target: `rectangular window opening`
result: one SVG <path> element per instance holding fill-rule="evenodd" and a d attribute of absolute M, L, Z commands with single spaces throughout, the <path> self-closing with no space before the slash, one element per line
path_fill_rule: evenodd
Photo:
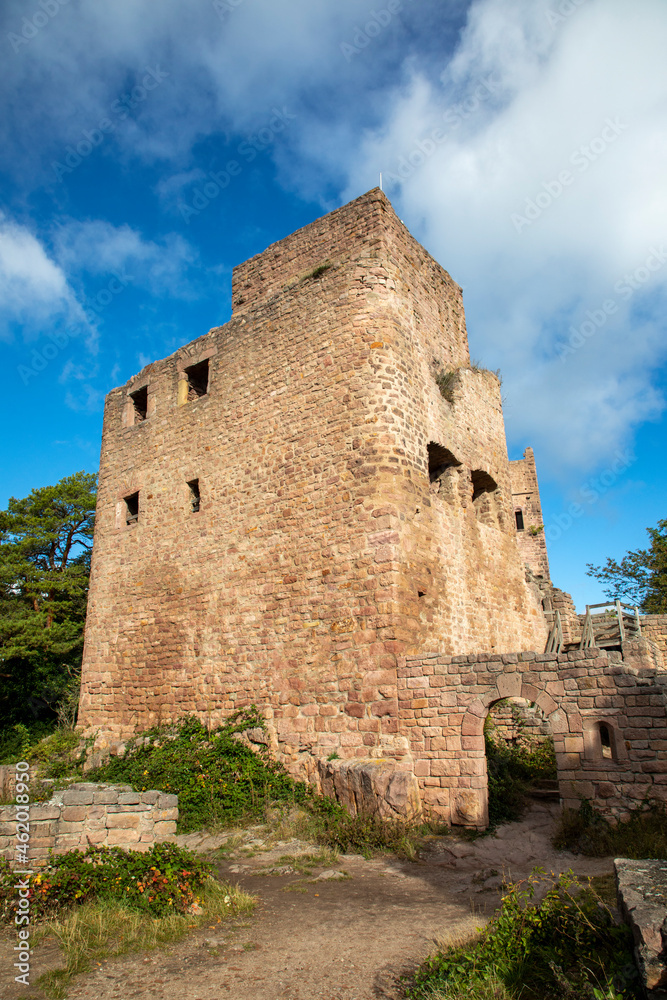
<path fill-rule="evenodd" d="M 520 510 L 516 510 L 515 515 L 516 525 L 517 531 L 524 531 L 524 523 L 523 512 Z"/>
<path fill-rule="evenodd" d="M 129 525 L 138 521 L 139 513 L 139 493 L 137 492 L 124 498 L 126 507 L 126 523 Z"/>
<path fill-rule="evenodd" d="M 187 484 L 190 490 L 190 494 L 191 508 L 192 512 L 199 512 L 201 500 L 198 478 L 193 480 L 188 482 Z"/>
<path fill-rule="evenodd" d="M 137 423 L 146 420 L 147 416 L 148 392 L 148 387 L 145 386 L 130 394 L 133 403 L 134 411 L 134 422 Z"/>
<path fill-rule="evenodd" d="M 188 401 L 207 395 L 208 391 L 209 373 L 209 361 L 207 359 L 184 370 L 188 384 Z"/>

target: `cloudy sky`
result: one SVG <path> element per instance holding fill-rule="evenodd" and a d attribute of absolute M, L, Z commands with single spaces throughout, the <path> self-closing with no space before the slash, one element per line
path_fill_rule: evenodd
<path fill-rule="evenodd" d="M 602 598 L 598 584 L 585 576 L 585 565 L 645 544 L 645 527 L 666 516 L 667 270 L 667 4 L 660 0 L 269 0 L 4 0 L 0 14 L 0 349 L 3 353 L 5 449 L 0 504 L 79 469 L 97 469 L 104 395 L 149 361 L 166 355 L 230 316 L 231 268 L 295 229 L 377 185 L 379 176 L 401 219 L 463 288 L 472 356 L 503 374 L 509 455 L 515 459 L 531 444 L 538 461 L 554 582 L 573 593 L 579 606 Z"/>

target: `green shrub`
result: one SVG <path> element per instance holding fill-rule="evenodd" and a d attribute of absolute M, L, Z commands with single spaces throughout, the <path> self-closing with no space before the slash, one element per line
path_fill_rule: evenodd
<path fill-rule="evenodd" d="M 532 784 L 548 780 L 554 780 L 557 775 L 553 740 L 546 740 L 541 743 L 512 745 L 493 737 L 489 727 L 485 726 L 485 741 L 487 761 L 489 805 L 489 824 L 492 829 L 501 823 L 515 821 L 521 818 L 528 802 L 527 793 Z"/>
<path fill-rule="evenodd" d="M 179 832 L 186 832 L 216 823 L 231 823 L 244 817 L 261 816 L 266 801 L 303 802 L 310 795 L 306 786 L 293 780 L 281 765 L 271 759 L 267 749 L 253 750 L 238 738 L 244 731 L 263 726 L 263 720 L 255 708 L 235 713 L 222 725 L 210 731 L 195 717 L 187 717 L 174 724 L 158 727 L 136 735 L 128 744 L 122 756 L 112 758 L 104 765 L 87 773 L 87 780 L 114 783 L 129 783 L 135 791 L 153 789 L 179 794 Z"/>
<path fill-rule="evenodd" d="M 509 999 L 559 997 L 563 1000 L 593 999 L 597 988 L 600 998 L 614 997 L 617 989 L 623 998 L 638 998 L 639 980 L 632 958 L 633 944 L 631 931 L 624 925 L 616 925 L 611 912 L 589 886 L 580 887 L 571 873 L 557 878 L 538 869 L 528 881 L 511 885 L 499 911 L 489 924 L 471 944 L 448 948 L 432 956 L 421 967 L 406 995 L 413 998 L 474 996 L 473 986 L 481 997 L 495 995 L 483 990 L 490 984 L 502 985 L 502 991 L 495 994 Z M 547 890 L 539 906 L 531 905 L 537 887 Z"/>
<path fill-rule="evenodd" d="M 147 852 L 126 851 L 118 847 L 90 847 L 84 852 L 74 850 L 51 858 L 48 864 L 29 878 L 29 900 L 31 917 L 38 918 L 58 914 L 76 905 L 95 900 L 116 900 L 131 908 L 159 917 L 171 912 L 185 912 L 197 899 L 197 893 L 209 876 L 211 866 L 188 851 L 170 843 L 160 843 Z M 13 921 L 17 910 L 16 878 L 6 860 L 0 858 L 0 912 L 5 920 Z"/>
<path fill-rule="evenodd" d="M 58 728 L 30 747 L 25 755 L 25 760 L 36 766 L 37 776 L 42 778 L 59 779 L 66 777 L 81 777 L 88 749 L 94 740 L 83 740 L 80 732 L 69 728 Z"/>
<path fill-rule="evenodd" d="M 54 728 L 54 722 L 37 721 L 27 725 L 19 723 L 9 728 L 0 731 L 0 764 L 9 764 L 24 760 L 31 747 L 50 734 Z"/>
<path fill-rule="evenodd" d="M 582 800 L 579 810 L 564 810 L 554 841 L 555 847 L 590 856 L 611 856 L 638 859 L 667 857 L 667 812 L 663 802 L 648 802 L 632 812 L 626 821 L 612 825 L 599 814 L 586 800 Z"/>

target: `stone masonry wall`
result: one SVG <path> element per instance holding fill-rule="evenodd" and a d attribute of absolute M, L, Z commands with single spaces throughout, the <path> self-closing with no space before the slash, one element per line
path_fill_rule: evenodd
<path fill-rule="evenodd" d="M 336 748 L 358 758 L 398 737 L 397 656 L 441 647 L 454 654 L 544 647 L 547 631 L 540 603 L 528 586 L 516 539 L 499 384 L 493 373 L 470 369 L 460 288 L 408 233 L 381 191 L 375 190 L 273 246 L 235 271 L 233 318 L 110 392 L 106 402 L 79 719 L 81 728 L 115 737 L 192 712 L 216 725 L 229 713 L 255 702 L 266 716 L 274 749 L 295 775 L 314 778 L 317 758 Z M 207 360 L 209 365 L 208 393 L 189 399 L 186 368 Z M 442 399 L 433 375 L 442 367 L 458 372 L 453 401 Z M 453 457 L 442 476 L 429 467 L 434 443 Z M 136 412 L 131 393 L 147 388 L 146 419 Z M 138 493 L 138 520 L 127 523 L 125 498 Z M 198 480 L 201 501 L 195 513 L 189 483 Z"/>
<path fill-rule="evenodd" d="M 484 828 L 487 824 L 487 782 L 483 724 L 491 705 L 503 698 L 520 697 L 536 704 L 547 716 L 555 743 L 561 799 L 566 807 L 577 808 L 583 796 L 610 818 L 622 816 L 648 796 L 667 802 L 667 673 L 649 666 L 638 650 L 624 661 L 619 654 L 593 649 L 558 655 L 529 653 L 449 657 L 435 653 L 402 659 L 399 668 L 399 715 L 401 731 L 408 734 L 409 752 L 425 806 L 448 822 Z M 603 746 L 608 733 L 611 747 Z"/>
<path fill-rule="evenodd" d="M 550 576 L 546 543 L 536 467 L 533 449 L 529 447 L 525 449 L 523 459 L 510 462 L 511 489 L 515 515 L 520 511 L 524 526 L 517 530 L 517 542 L 524 561 L 536 576 L 549 582 Z"/>
<path fill-rule="evenodd" d="M 540 743 L 550 738 L 551 733 L 548 721 L 539 706 L 531 704 L 527 699 L 504 699 L 491 706 L 489 715 L 493 724 L 492 733 L 493 738 L 510 743 L 529 744 Z"/>
<path fill-rule="evenodd" d="M 154 844 L 175 835 L 178 816 L 178 796 L 155 791 L 134 792 L 129 785 L 107 785 L 81 782 L 55 793 L 49 801 L 32 803 L 30 807 L 29 831 L 30 835 L 28 861 L 33 864 L 45 863 L 50 849 L 57 855 L 73 849 L 85 850 L 90 846 L 117 846 L 143 851 L 148 850 Z M 0 806 L 0 855 L 12 861 L 14 857 L 17 831 L 14 805 Z"/>
<path fill-rule="evenodd" d="M 667 665 L 667 615 L 645 615 L 640 617 L 642 636 L 650 640 L 662 651 L 665 664 Z"/>

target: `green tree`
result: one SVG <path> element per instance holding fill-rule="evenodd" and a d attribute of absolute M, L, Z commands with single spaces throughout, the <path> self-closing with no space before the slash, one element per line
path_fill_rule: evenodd
<path fill-rule="evenodd" d="M 650 547 L 645 550 L 630 551 L 618 562 L 609 557 L 604 566 L 594 566 L 589 563 L 587 573 L 606 585 L 604 592 L 610 599 L 622 599 L 633 605 L 637 605 L 645 614 L 658 614 L 667 613 L 667 518 L 659 521 L 657 527 L 647 529 L 651 542 Z"/>
<path fill-rule="evenodd" d="M 72 707 L 78 693 L 96 500 L 96 475 L 78 471 L 52 486 L 35 489 L 24 499 L 10 498 L 7 510 L 0 512 L 0 723 L 5 725 L 54 716 L 68 704 Z"/>

